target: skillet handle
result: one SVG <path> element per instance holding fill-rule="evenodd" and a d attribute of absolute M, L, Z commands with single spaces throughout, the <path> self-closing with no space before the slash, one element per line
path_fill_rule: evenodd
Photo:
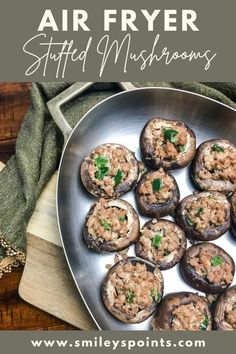
<path fill-rule="evenodd" d="M 61 111 L 61 106 L 80 94 L 86 90 L 95 83 L 91 82 L 77 82 L 61 93 L 54 98 L 47 102 L 47 105 L 51 115 L 57 125 L 62 132 L 64 137 L 64 145 L 67 140 L 72 132 L 72 128 L 66 120 L 64 116 Z"/>
<path fill-rule="evenodd" d="M 119 85 L 123 90 L 127 91 L 132 90 L 137 88 L 130 82 L 120 82 L 118 83 Z"/>
<path fill-rule="evenodd" d="M 49 101 L 47 103 L 48 108 L 52 117 L 59 128 L 62 132 L 64 137 L 64 145 L 72 132 L 72 128 L 66 120 L 64 116 L 61 111 L 61 106 L 80 94 L 85 91 L 95 83 L 92 82 L 77 82 L 61 93 Z M 123 90 L 128 91 L 136 88 L 132 83 L 128 82 L 118 82 L 119 85 Z"/>

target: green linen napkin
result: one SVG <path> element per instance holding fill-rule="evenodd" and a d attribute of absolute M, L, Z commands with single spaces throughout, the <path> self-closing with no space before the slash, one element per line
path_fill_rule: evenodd
<path fill-rule="evenodd" d="M 16 143 L 16 153 L 7 163 L 5 167 L 0 173 L 0 277 L 3 271 L 9 272 L 12 266 L 16 266 L 21 263 L 24 264 L 26 252 L 26 232 L 27 224 L 35 208 L 36 201 L 45 185 L 57 168 L 60 157 L 63 144 L 62 135 L 49 114 L 46 103 L 61 92 L 71 85 L 71 83 L 34 83 L 31 90 L 31 106 L 22 124 Z M 149 86 L 166 87 L 171 87 L 190 91 L 210 97 L 228 105 L 236 109 L 236 83 L 208 83 L 158 82 L 134 82 L 135 87 L 145 87 Z M 90 89 L 63 107 L 63 112 L 69 123 L 73 127 L 77 122 L 89 109 L 102 100 L 119 91 L 120 89 L 116 83 L 98 83 L 93 85 Z"/>

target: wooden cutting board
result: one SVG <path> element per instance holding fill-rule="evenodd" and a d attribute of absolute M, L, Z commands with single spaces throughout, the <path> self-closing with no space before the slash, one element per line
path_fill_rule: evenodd
<path fill-rule="evenodd" d="M 92 329 L 97 329 L 87 310 L 80 296 L 72 277 L 66 261 L 62 247 L 57 223 L 56 210 L 56 184 L 57 174 L 55 174 L 46 186 L 37 202 L 35 210 L 32 216 L 27 229 L 27 255 L 25 267 L 19 288 L 19 294 L 22 299 L 31 304 L 71 324 L 81 329 L 91 330 Z"/>

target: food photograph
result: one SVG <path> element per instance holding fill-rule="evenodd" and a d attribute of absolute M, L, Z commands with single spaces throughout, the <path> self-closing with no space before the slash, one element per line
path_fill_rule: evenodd
<path fill-rule="evenodd" d="M 1 130 L 0 153 L 1 164 L 0 181 L 0 226 L 1 254 L 0 261 L 1 329 L 73 329 L 177 331 L 236 331 L 236 102 L 236 84 L 225 82 L 192 83 L 172 82 L 123 82 L 107 83 L 77 82 L 73 83 L 6 83 L 0 85 L 0 112 Z"/>

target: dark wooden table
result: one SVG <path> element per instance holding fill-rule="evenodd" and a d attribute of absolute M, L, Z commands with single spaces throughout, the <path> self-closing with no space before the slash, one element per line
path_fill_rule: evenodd
<path fill-rule="evenodd" d="M 21 300 L 18 294 L 18 287 L 21 277 L 23 271 L 23 267 L 16 268 L 9 274 L 5 274 L 0 280 L 0 329 L 29 329 L 40 330 L 38 329 L 51 330 L 73 329 L 75 328 L 50 315 L 32 306 Z M 0 161 L 6 163 L 9 158 L 14 154 L 17 135 L 22 121 L 26 112 L 30 104 L 30 92 L 31 83 L 0 83 Z"/>

